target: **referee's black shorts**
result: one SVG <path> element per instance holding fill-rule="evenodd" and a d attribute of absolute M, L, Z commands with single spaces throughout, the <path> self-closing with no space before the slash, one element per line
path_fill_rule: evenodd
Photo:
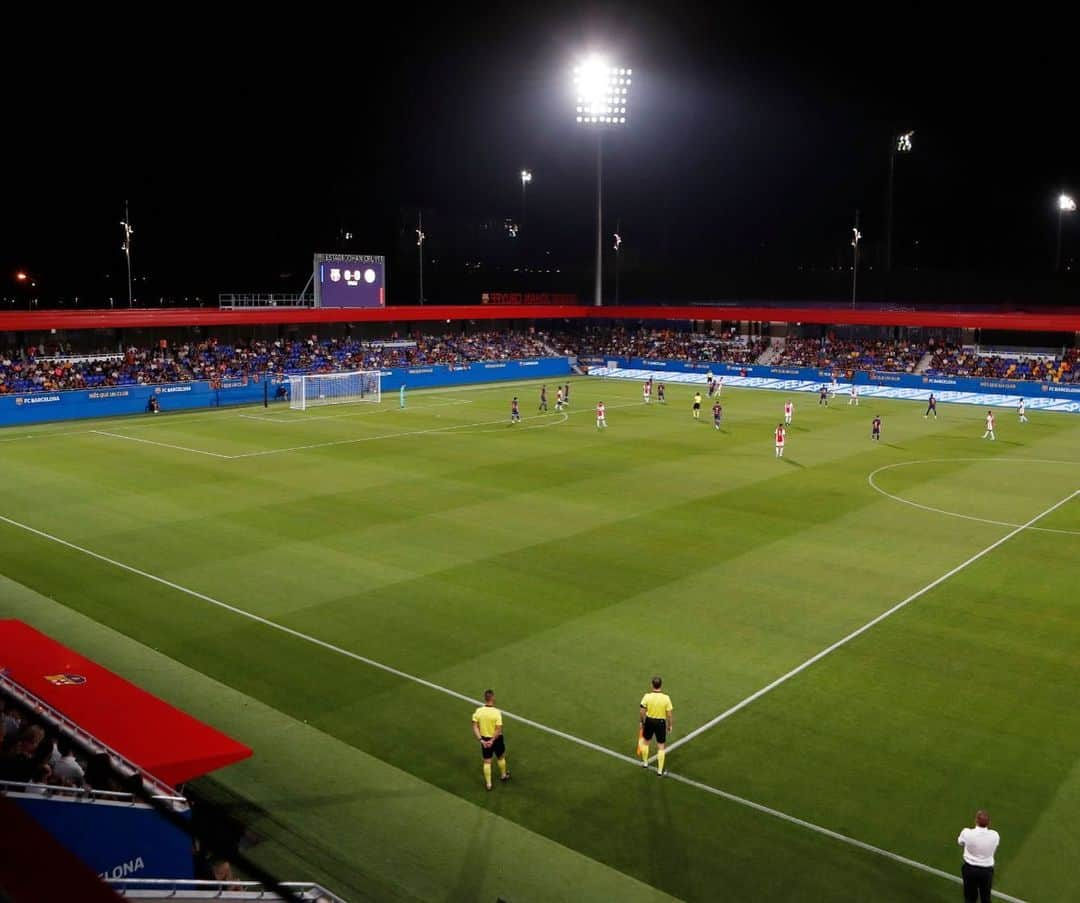
<path fill-rule="evenodd" d="M 643 737 L 646 742 L 655 738 L 658 743 L 665 743 L 667 726 L 666 719 L 660 718 L 659 719 L 646 717 L 644 721 L 643 726 Z"/>
<path fill-rule="evenodd" d="M 483 759 L 487 760 L 493 757 L 501 759 L 505 754 L 505 745 L 503 736 L 500 734 L 494 741 L 490 747 L 482 746 L 482 755 Z M 482 740 L 489 740 L 492 738 L 483 737 Z"/>

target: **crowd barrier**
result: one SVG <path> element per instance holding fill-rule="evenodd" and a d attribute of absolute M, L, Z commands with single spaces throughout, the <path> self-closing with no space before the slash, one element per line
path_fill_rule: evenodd
<path fill-rule="evenodd" d="M 617 368 L 661 372 L 699 372 L 703 376 L 710 371 L 716 376 L 731 376 L 829 383 L 835 378 L 846 385 L 853 382 L 858 386 L 876 386 L 924 390 L 926 395 L 946 391 L 975 394 L 991 394 L 1055 399 L 1080 402 L 1080 382 L 1064 383 L 942 376 L 933 376 L 882 371 L 812 368 L 784 366 L 777 367 L 723 363 L 692 363 L 680 360 L 594 356 L 581 356 L 579 362 L 592 365 L 609 366 L 613 363 Z"/>
<path fill-rule="evenodd" d="M 0 427 L 82 418 L 105 417 L 148 412 L 151 398 L 156 398 L 162 412 L 260 403 L 265 399 L 275 402 L 280 382 L 276 377 L 266 380 L 225 379 L 217 386 L 203 380 L 161 385 L 137 385 L 79 390 L 0 395 Z M 570 360 L 565 357 L 484 362 L 456 365 L 442 364 L 382 369 L 382 393 L 397 392 L 402 384 L 412 389 L 505 380 L 556 378 L 571 373 Z"/>

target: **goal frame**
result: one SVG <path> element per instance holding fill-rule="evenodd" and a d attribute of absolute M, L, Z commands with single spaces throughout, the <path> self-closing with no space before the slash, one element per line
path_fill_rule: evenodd
<path fill-rule="evenodd" d="M 340 404 L 381 403 L 381 370 L 358 370 L 316 374 L 300 374 L 289 377 L 289 410 L 305 411 L 309 408 Z M 355 391 L 348 391 L 347 384 L 354 379 Z M 347 388 L 343 391 L 325 391 L 329 389 L 337 389 L 343 385 Z"/>

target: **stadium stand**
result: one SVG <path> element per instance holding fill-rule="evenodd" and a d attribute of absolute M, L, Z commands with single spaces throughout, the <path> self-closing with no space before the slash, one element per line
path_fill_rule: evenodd
<path fill-rule="evenodd" d="M 108 352 L 77 354 L 39 346 L 0 353 L 0 395 L 137 385 L 154 385 L 199 380 L 243 379 L 364 369 L 511 360 L 557 354 L 597 358 L 617 357 L 743 364 L 757 363 L 768 352 L 770 365 L 912 373 L 929 353 L 929 375 L 1075 382 L 1080 365 L 1078 348 L 1067 349 L 1063 355 L 1048 351 L 977 351 L 974 346 L 881 339 L 793 338 L 771 346 L 769 338 L 660 329 L 628 329 L 619 327 L 576 332 L 485 331 L 468 334 L 413 334 L 383 338 L 318 338 L 230 341 L 213 338 Z"/>
<path fill-rule="evenodd" d="M 630 331 L 623 328 L 614 328 L 607 330 L 594 330 L 583 334 L 555 333 L 548 337 L 549 343 L 563 353 L 584 356 L 597 356 L 680 359 L 695 362 L 754 363 L 769 346 L 768 338 L 749 339 L 735 334 L 715 335 L 672 330 L 646 330 Z"/>
<path fill-rule="evenodd" d="M 128 348 L 124 353 L 76 355 L 47 355 L 44 348 L 31 348 L 0 356 L 0 394 L 181 382 L 190 380 L 255 377 L 265 373 L 294 374 L 443 363 L 448 364 L 548 356 L 549 352 L 538 337 L 515 331 L 491 331 L 466 335 L 420 335 L 379 340 L 339 339 L 320 340 L 315 336 L 302 340 L 251 341 L 246 343 L 228 343 L 212 338 L 201 342 L 151 348 Z"/>
<path fill-rule="evenodd" d="M 828 368 L 848 370 L 870 370 L 912 373 L 927 350 L 926 345 L 904 341 L 872 340 L 860 341 L 829 339 L 788 338 L 781 347 L 772 362 L 774 366 L 794 366 Z"/>
<path fill-rule="evenodd" d="M 927 373 L 936 376 L 965 376 L 1000 379 L 1054 381 L 1072 381 L 1075 377 L 1076 349 L 1071 349 L 1068 357 L 1058 357 L 1053 352 L 979 351 L 972 347 L 947 344 L 935 350 Z"/>

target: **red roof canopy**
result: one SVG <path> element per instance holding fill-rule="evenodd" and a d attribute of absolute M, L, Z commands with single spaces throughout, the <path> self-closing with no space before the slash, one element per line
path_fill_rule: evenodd
<path fill-rule="evenodd" d="M 1057 332 L 1080 331 L 1080 313 L 1074 307 L 1058 311 L 1022 312 L 853 309 L 837 307 L 689 306 L 631 306 L 597 307 L 558 305 L 431 305 L 390 307 L 371 309 L 297 308 L 263 308 L 243 310 L 208 308 L 184 308 L 17 312 L 0 312 L 0 331 L 73 330 L 108 328 L 142 328 L 149 329 L 187 326 L 393 322 L 397 323 L 448 320 L 620 319 L 764 321 L 928 327 L 967 328 Z"/>
<path fill-rule="evenodd" d="M 144 771 L 172 786 L 249 757 L 253 750 L 174 707 L 20 621 L 0 619 L 0 671 Z"/>

